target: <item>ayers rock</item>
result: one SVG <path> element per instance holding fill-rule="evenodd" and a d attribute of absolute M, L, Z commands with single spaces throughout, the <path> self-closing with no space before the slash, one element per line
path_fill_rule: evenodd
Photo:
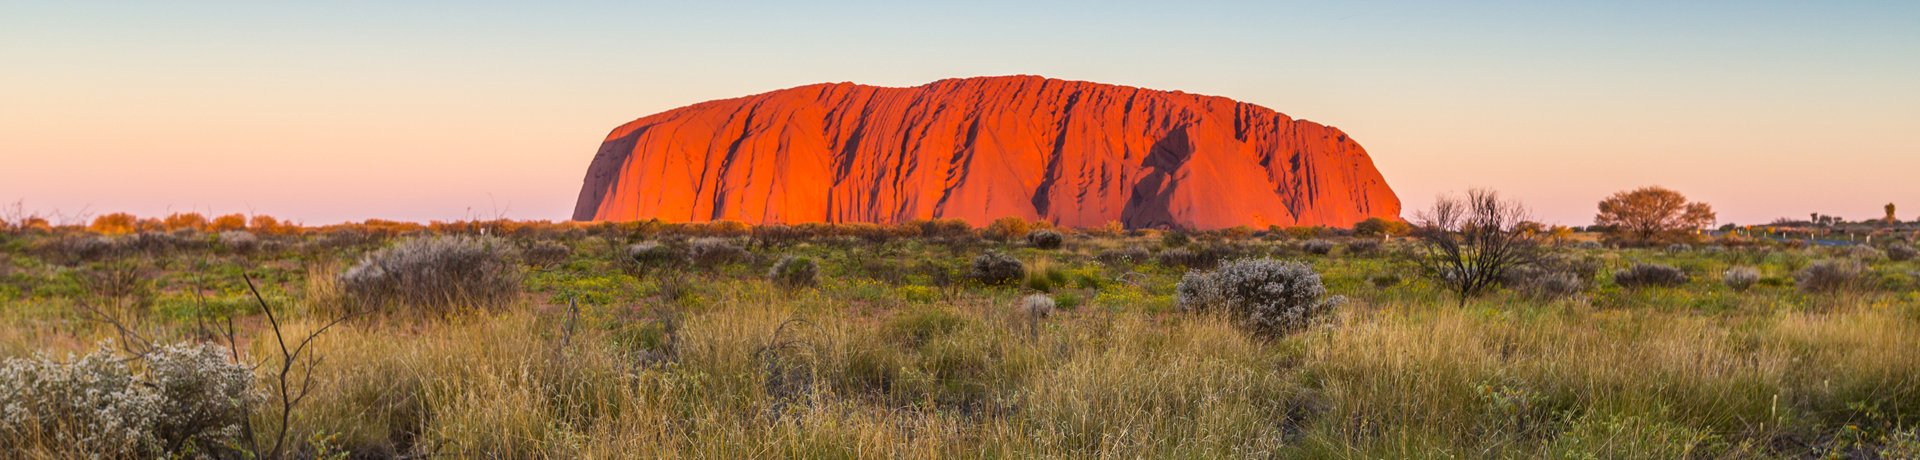
<path fill-rule="evenodd" d="M 1402 206 L 1362 147 L 1340 130 L 1226 98 L 1030 76 L 949 79 L 907 89 L 846 83 L 809 85 L 738 98 L 706 102 L 648 116 L 619 126 L 607 136 L 588 169 L 574 214 L 575 220 L 688 222 L 730 220 L 750 223 L 857 222 L 889 223 L 932 218 L 959 218 L 978 226 L 1008 215 L 1070 227 L 1094 227 L 1117 221 L 1129 228 L 1170 227 L 1197 229 L 1313 225 L 1347 226 L 1370 217 L 1397 219 Z"/>

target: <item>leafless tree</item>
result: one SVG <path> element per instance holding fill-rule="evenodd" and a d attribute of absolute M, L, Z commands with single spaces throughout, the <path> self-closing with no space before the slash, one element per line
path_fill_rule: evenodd
<path fill-rule="evenodd" d="M 355 316 L 352 312 L 336 317 L 319 328 L 290 343 L 290 338 L 285 333 L 279 318 L 258 290 L 250 275 L 242 275 L 249 290 L 266 318 L 280 357 L 272 371 L 274 395 L 279 409 L 279 419 L 271 440 L 270 448 L 264 452 L 260 451 L 255 430 L 250 421 L 244 425 L 250 450 L 256 458 L 279 459 L 288 457 L 287 442 L 293 415 L 297 407 L 310 393 L 313 387 L 313 371 L 321 361 L 309 347 L 315 339 L 333 327 Z M 229 342 L 233 345 L 231 324 L 229 323 Z"/>
<path fill-rule="evenodd" d="M 1536 263 L 1541 257 L 1541 246 L 1536 234 L 1521 231 L 1520 225 L 1529 220 L 1529 213 L 1522 203 L 1501 198 L 1494 190 L 1472 189 L 1464 197 L 1446 196 L 1438 198 L 1432 208 L 1419 214 L 1415 234 L 1423 244 L 1415 260 L 1424 273 L 1457 297 L 1460 305 L 1464 308 L 1468 299 L 1481 294 L 1498 285 L 1509 271 Z"/>

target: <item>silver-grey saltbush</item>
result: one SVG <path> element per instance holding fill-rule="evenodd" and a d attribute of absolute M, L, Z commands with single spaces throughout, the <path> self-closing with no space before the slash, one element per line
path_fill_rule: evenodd
<path fill-rule="evenodd" d="M 1220 310 L 1225 312 L 1256 333 L 1271 336 L 1283 336 L 1303 329 L 1329 314 L 1345 300 L 1342 296 L 1329 296 L 1320 276 L 1308 264 L 1263 258 L 1238 260 L 1226 263 L 1211 271 L 1189 271 L 1175 287 L 1179 308 L 1186 311 Z"/>
<path fill-rule="evenodd" d="M 136 372 L 131 360 L 116 355 L 103 345 L 97 352 L 60 362 L 43 355 L 0 361 L 0 451 L 17 451 L 32 442 L 71 449 L 63 454 L 100 458 L 167 457 L 189 454 L 224 458 L 242 438 L 242 427 L 252 407 L 265 398 L 255 387 L 251 368 L 229 360 L 229 351 L 213 345 L 181 343 L 161 347 L 145 355 L 144 372 Z"/>
<path fill-rule="evenodd" d="M 1744 291 L 1750 288 L 1760 279 L 1760 273 L 1757 269 L 1750 267 L 1734 267 L 1727 270 L 1723 276 L 1723 283 L 1728 287 L 1737 291 Z"/>
<path fill-rule="evenodd" d="M 369 254 L 338 278 L 345 293 L 363 307 L 399 306 L 430 315 L 444 315 L 461 308 L 500 308 L 516 300 L 521 288 L 522 271 L 510 243 L 495 237 L 439 236 L 411 239 Z"/>

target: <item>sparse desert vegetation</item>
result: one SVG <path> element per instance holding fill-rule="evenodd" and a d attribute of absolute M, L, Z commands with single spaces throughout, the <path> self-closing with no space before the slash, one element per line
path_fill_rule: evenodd
<path fill-rule="evenodd" d="M 17 458 L 289 457 L 693 458 L 1163 457 L 1912 458 L 1920 452 L 1920 261 L 1911 260 L 1912 232 L 1879 235 L 1866 250 L 1723 236 L 1690 241 L 1685 248 L 1609 246 L 1595 233 L 1540 231 L 1493 194 L 1471 194 L 1426 222 L 1367 221 L 1360 229 L 1284 229 L 1195 232 L 1048 229 L 1004 219 L 983 230 L 949 221 L 889 225 L 587 224 L 495 221 L 419 225 L 385 222 L 312 228 L 233 217 L 105 218 L 87 228 L 11 222 L 0 236 L 0 447 Z"/>

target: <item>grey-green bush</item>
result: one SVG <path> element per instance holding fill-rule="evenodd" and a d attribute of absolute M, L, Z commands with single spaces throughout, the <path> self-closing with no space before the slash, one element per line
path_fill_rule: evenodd
<path fill-rule="evenodd" d="M 1377 252 L 1383 247 L 1382 241 L 1371 239 L 1349 241 L 1346 245 L 1348 254 L 1357 255 L 1365 255 Z"/>
<path fill-rule="evenodd" d="M 1005 285 L 1024 280 L 1025 276 L 1025 265 L 1017 259 L 1011 256 L 992 251 L 988 251 L 973 259 L 970 272 L 971 277 L 982 284 L 991 285 Z"/>
<path fill-rule="evenodd" d="M 817 282 L 818 265 L 813 259 L 805 257 L 787 256 L 779 260 L 769 271 L 769 279 L 778 285 L 790 288 L 814 286 Z"/>
<path fill-rule="evenodd" d="M 1226 245 L 1214 244 L 1194 244 L 1186 247 L 1167 249 L 1156 255 L 1156 262 L 1165 267 L 1183 267 L 1193 269 L 1208 269 L 1216 267 L 1221 261 L 1242 253 L 1238 248 Z"/>
<path fill-rule="evenodd" d="M 1686 284 L 1690 278 L 1685 272 L 1678 268 L 1664 264 L 1638 263 L 1630 268 L 1616 272 L 1614 278 L 1617 285 L 1632 289 L 1651 287 L 1676 287 Z"/>
<path fill-rule="evenodd" d="M 1329 314 L 1345 300 L 1339 296 L 1329 297 L 1319 274 L 1305 263 L 1262 258 L 1236 260 L 1224 264 L 1212 271 L 1189 271 L 1176 286 L 1178 306 L 1185 311 L 1223 310 L 1257 334 L 1269 336 L 1283 336 L 1304 329 Z"/>
<path fill-rule="evenodd" d="M 360 307 L 442 316 L 463 308 L 497 309 L 513 302 L 521 291 L 522 271 L 508 242 L 494 237 L 437 236 L 411 239 L 366 255 L 358 264 L 344 272 L 339 279 L 343 291 Z"/>
<path fill-rule="evenodd" d="M 1889 260 L 1896 262 L 1903 262 L 1915 259 L 1917 255 L 1920 256 L 1920 251 L 1916 251 L 1913 247 L 1902 243 L 1894 243 L 1887 246 L 1884 251 Z"/>
<path fill-rule="evenodd" d="M 1331 253 L 1335 247 L 1334 243 L 1330 241 L 1318 239 L 1313 239 L 1303 243 L 1302 248 L 1306 253 L 1317 255 L 1327 255 Z"/>
<path fill-rule="evenodd" d="M 1044 229 L 1040 229 L 1028 233 L 1025 238 L 1028 244 L 1033 247 L 1040 249 L 1057 249 L 1061 247 L 1064 241 L 1064 237 L 1056 231 Z"/>
<path fill-rule="evenodd" d="M 1857 245 L 1847 248 L 1847 256 L 1857 259 L 1869 261 L 1877 260 L 1889 257 L 1883 251 L 1866 245 Z"/>
<path fill-rule="evenodd" d="M 252 233 L 238 230 L 220 232 L 218 236 L 220 244 L 229 250 L 234 252 L 243 253 L 250 252 L 258 248 L 260 241 L 258 237 Z"/>
<path fill-rule="evenodd" d="M 1532 267 L 1518 267 L 1506 275 L 1506 282 L 1509 287 L 1526 295 L 1538 299 L 1559 299 L 1573 296 L 1585 291 L 1586 285 L 1584 277 L 1572 271 Z"/>
<path fill-rule="evenodd" d="M 523 251 L 523 257 L 528 266 L 538 269 L 546 269 L 565 263 L 572 253 L 571 248 L 561 242 L 546 240 L 541 240 L 528 245 Z"/>
<path fill-rule="evenodd" d="M 704 237 L 692 240 L 689 245 L 687 254 L 690 262 L 698 268 L 709 269 L 746 260 L 749 254 L 742 248 L 723 238 L 713 237 Z"/>
<path fill-rule="evenodd" d="M 1108 265 L 1124 267 L 1149 261 L 1152 257 L 1152 253 L 1142 246 L 1128 246 L 1122 248 L 1114 249 L 1100 252 L 1095 258 L 1101 262 Z"/>
<path fill-rule="evenodd" d="M 1857 260 L 1827 260 L 1813 263 L 1795 273 L 1796 286 L 1803 292 L 1816 293 L 1833 293 L 1861 287 L 1866 267 Z"/>
<path fill-rule="evenodd" d="M 625 253 L 626 257 L 621 266 L 636 276 L 641 276 L 652 271 L 676 267 L 686 262 L 686 255 L 676 248 L 656 241 L 647 241 L 627 246 Z"/>
<path fill-rule="evenodd" d="M 1760 278 L 1760 273 L 1757 269 L 1750 267 L 1734 267 L 1728 269 L 1723 275 L 1723 283 L 1728 287 L 1737 291 L 1744 291 L 1750 289 Z"/>

